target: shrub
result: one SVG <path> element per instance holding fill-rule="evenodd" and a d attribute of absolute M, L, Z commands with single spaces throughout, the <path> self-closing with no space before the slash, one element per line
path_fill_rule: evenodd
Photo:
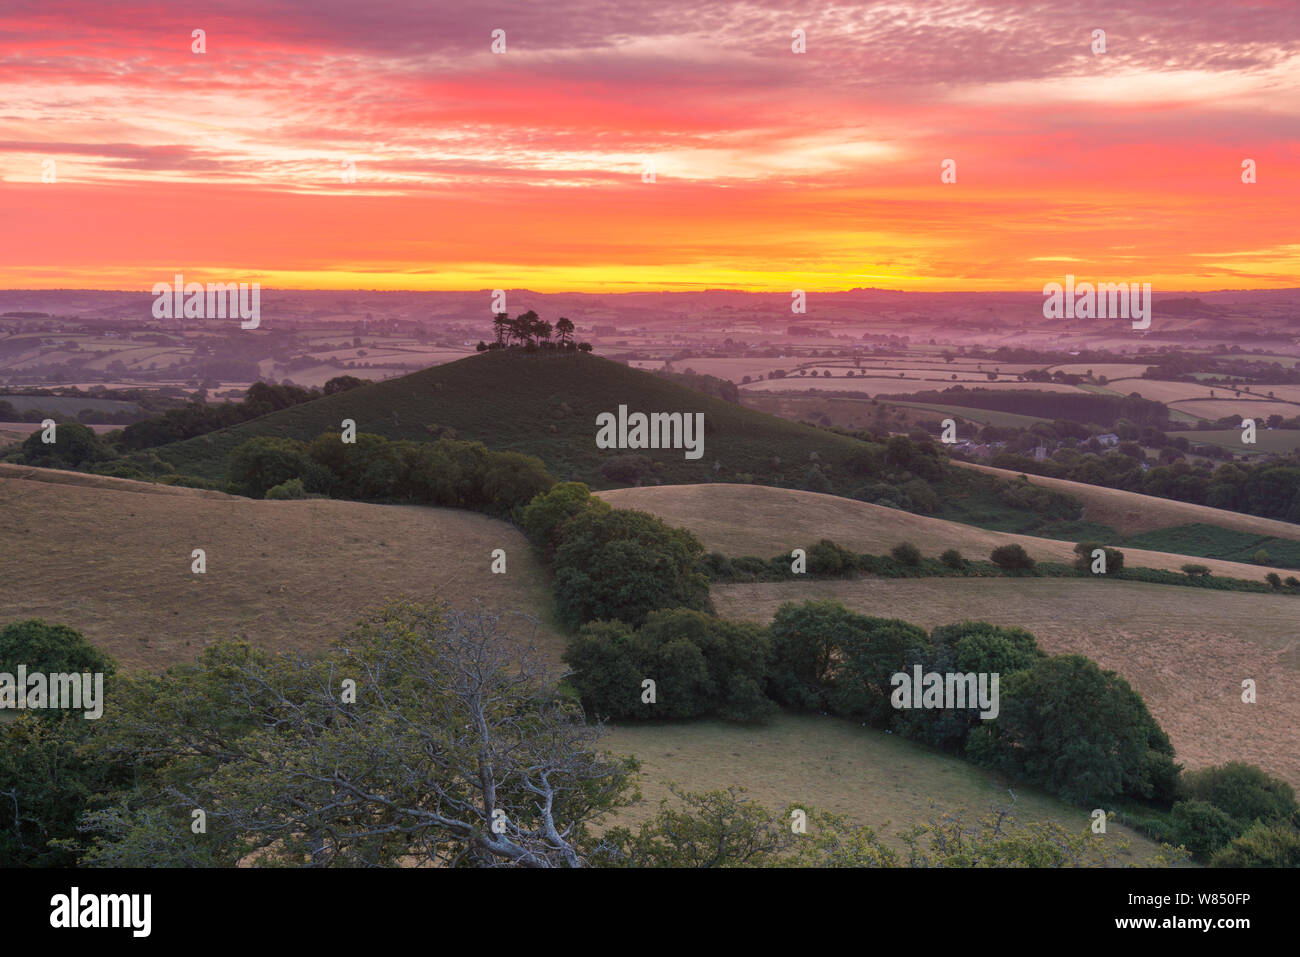
<path fill-rule="evenodd" d="M 947 549 L 940 555 L 940 561 L 945 565 L 951 568 L 959 570 L 965 569 L 967 563 L 959 551 L 955 549 Z"/>
<path fill-rule="evenodd" d="M 1105 558 L 1104 562 L 1105 574 L 1113 574 L 1122 570 L 1124 565 L 1124 556 L 1122 551 L 1104 546 L 1099 542 L 1088 541 L 1077 543 L 1074 548 L 1075 555 L 1074 566 L 1077 570 L 1092 573 L 1094 560 L 1094 552 L 1100 549 L 1104 554 Z"/>
<path fill-rule="evenodd" d="M 1181 566 L 1181 570 L 1190 578 L 1202 578 L 1211 576 L 1211 571 L 1209 567 L 1202 564 L 1192 563 L 1188 563 Z"/>
<path fill-rule="evenodd" d="M 900 564 L 911 567 L 919 567 L 922 562 L 922 554 L 917 546 L 909 542 L 904 542 L 896 545 L 891 551 L 891 557 Z"/>
<path fill-rule="evenodd" d="M 295 478 L 266 490 L 265 498 L 270 500 L 305 499 L 307 494 L 301 479 Z"/>
<path fill-rule="evenodd" d="M 820 575 L 842 575 L 856 568 L 856 555 L 828 539 L 823 539 L 807 550 L 808 568 L 809 572 Z"/>
<path fill-rule="evenodd" d="M 1229 815 L 1208 802 L 1197 800 L 1175 802 L 1170 817 L 1170 838 L 1173 843 L 1183 845 L 1197 858 L 1204 859 L 1226 845 L 1240 833 L 1240 827 Z"/>
<path fill-rule="evenodd" d="M 1206 768 L 1186 774 L 1181 783 L 1180 794 L 1186 798 L 1200 800 L 1212 804 L 1234 819 L 1243 830 L 1258 819 L 1268 823 L 1287 820 L 1299 810 L 1293 790 L 1286 782 L 1271 776 L 1256 766 L 1240 762 L 1232 762 L 1224 765 Z"/>
<path fill-rule="evenodd" d="M 1282 581 L 1280 576 L 1277 573 L 1271 572 L 1265 575 L 1265 581 L 1274 589 L 1280 589 L 1282 586 Z"/>
<path fill-rule="evenodd" d="M 709 579 L 697 569 L 704 547 L 689 531 L 673 528 L 648 513 L 617 509 L 603 511 L 588 508 L 565 523 L 563 540 L 556 552 L 554 589 L 558 617 L 570 629 L 596 619 L 617 619 L 639 627 L 652 610 L 679 607 L 709 611 Z"/>
<path fill-rule="evenodd" d="M 1300 867 L 1300 830 L 1285 824 L 1269 824 L 1257 823 L 1214 853 L 1210 860 L 1211 867 L 1267 867 L 1290 868 Z"/>
<path fill-rule="evenodd" d="M 990 554 L 990 560 L 999 567 L 1009 570 L 1029 570 L 1035 566 L 1035 561 L 1030 557 L 1022 546 L 1016 543 L 995 547 Z"/>
<path fill-rule="evenodd" d="M 65 625 L 50 623 L 40 619 L 29 619 L 11 623 L 0 630 L 0 672 L 13 675 L 21 663 L 31 673 L 95 673 L 112 674 L 116 668 L 115 661 L 89 643 L 81 633 Z"/>
<path fill-rule="evenodd" d="M 967 753 L 977 762 L 1038 783 L 1072 802 L 1106 801 L 1122 794 L 1144 798 L 1154 797 L 1169 785 L 1174 750 L 1140 697 L 1122 677 L 1077 654 L 1040 659 L 1029 670 L 1013 673 L 1000 683 L 1000 715 L 974 729 L 967 740 Z"/>
<path fill-rule="evenodd" d="M 1261 548 L 1254 553 L 1253 559 L 1256 564 L 1261 565 L 1267 565 L 1271 559 L 1266 549 Z"/>

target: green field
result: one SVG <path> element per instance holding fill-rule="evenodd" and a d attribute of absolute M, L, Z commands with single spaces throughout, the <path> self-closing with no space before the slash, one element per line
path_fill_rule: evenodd
<path fill-rule="evenodd" d="M 34 409 L 62 415 L 74 416 L 86 408 L 97 412 L 133 412 L 139 409 L 138 403 L 131 401 L 113 400 L 67 396 L 23 395 L 0 394 L 0 402 L 5 402 L 11 405 L 21 413 Z"/>
<path fill-rule="evenodd" d="M 640 786 L 645 801 L 618 814 L 618 823 L 634 825 L 650 816 L 669 793 L 669 782 L 694 791 L 714 790 L 742 782 L 751 798 L 778 812 L 795 803 L 843 815 L 856 823 L 873 826 L 885 843 L 901 851 L 904 846 L 897 833 L 941 815 L 941 811 L 960 812 L 972 824 L 995 806 L 1013 805 L 1019 822 L 1055 820 L 1074 831 L 1088 826 L 1088 809 L 1074 807 L 1044 793 L 979 768 L 968 762 L 896 736 L 834 717 L 784 714 L 759 727 L 708 721 L 666 724 L 614 724 L 601 745 L 613 753 L 632 755 L 642 763 Z M 1123 837 L 1130 841 L 1133 862 L 1145 860 L 1157 849 L 1153 842 L 1112 821 L 1104 840 Z"/>
<path fill-rule="evenodd" d="M 1026 428 L 1038 423 L 1051 421 L 1045 418 L 1014 413 L 950 405 L 882 400 L 883 405 L 922 409 L 927 410 L 985 425 L 991 425 L 999 427 Z"/>
<path fill-rule="evenodd" d="M 1150 531 L 1126 538 L 1121 544 L 1127 547 L 1178 553 L 1194 556 L 1249 563 L 1253 563 L 1256 552 L 1263 548 L 1268 554 L 1268 565 L 1285 568 L 1300 569 L 1300 541 L 1258 535 L 1197 523 Z"/>
<path fill-rule="evenodd" d="M 1206 430 L 1197 430 L 1174 433 L 1174 435 L 1185 437 L 1191 442 L 1219 446 L 1240 455 L 1287 453 L 1300 448 L 1300 430 L 1290 429 L 1265 429 L 1257 421 L 1256 442 L 1253 446 L 1242 443 L 1242 431 L 1238 429 Z"/>

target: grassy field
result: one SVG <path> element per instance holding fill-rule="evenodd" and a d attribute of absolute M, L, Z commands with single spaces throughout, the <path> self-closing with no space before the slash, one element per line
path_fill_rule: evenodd
<path fill-rule="evenodd" d="M 1252 564 L 1256 553 L 1262 549 L 1268 553 L 1270 563 L 1300 570 L 1300 541 L 1260 535 L 1197 523 L 1150 531 L 1125 539 L 1126 546 L 1197 555 Z"/>
<path fill-rule="evenodd" d="M 989 530 L 835 496 L 795 490 L 717 484 L 630 488 L 600 492 L 600 496 L 615 507 L 644 510 L 694 532 L 708 548 L 733 556 L 752 555 L 766 558 L 828 538 L 855 551 L 882 555 L 901 542 L 912 542 L 932 558 L 953 547 L 969 558 L 985 559 L 996 546 L 1018 542 L 1036 560 L 1067 562 L 1073 561 L 1073 542 Z M 1191 559 L 1185 555 L 1125 547 L 1126 565 L 1177 571 Z M 1216 575 L 1259 581 L 1271 569 L 1286 577 L 1289 570 L 1196 557 Z M 1300 616 L 1300 599 L 1288 598 L 1294 615 Z M 1164 586 L 1178 594 L 1188 589 Z"/>
<path fill-rule="evenodd" d="M 373 432 L 393 438 L 432 441 L 431 427 L 451 427 L 461 439 L 480 440 L 496 451 L 519 451 L 540 457 L 555 477 L 608 486 L 599 469 L 620 451 L 600 450 L 595 443 L 597 415 L 627 405 L 630 412 L 702 412 L 705 416 L 704 456 L 687 461 L 682 450 L 632 450 L 657 462 L 655 477 L 665 483 L 709 481 L 735 473 L 752 473 L 770 481 L 797 480 L 814 458 L 831 465 L 862 446 L 858 441 L 771 416 L 685 388 L 667 380 L 592 356 L 531 357 L 515 354 L 487 353 L 282 410 L 237 426 L 158 449 L 159 455 L 183 471 L 217 480 L 223 478 L 229 453 L 239 444 L 261 434 L 309 440 L 326 431 L 338 431 L 343 418 L 355 419 L 358 432 Z"/>
<path fill-rule="evenodd" d="M 944 405 L 925 403 L 901 402 L 885 402 L 889 405 L 904 408 L 922 409 L 984 425 L 990 425 L 998 427 L 1028 428 L 1037 423 L 1051 421 L 1046 418 L 999 411 L 970 408 L 954 405 Z"/>
<path fill-rule="evenodd" d="M 1256 443 L 1253 445 L 1243 444 L 1241 429 L 1210 430 L 1196 430 L 1174 433 L 1175 435 L 1187 438 L 1189 442 L 1213 445 L 1227 449 L 1238 455 L 1288 453 L 1300 448 L 1300 430 L 1292 429 L 1265 429 L 1257 420 L 1256 427 Z"/>
<path fill-rule="evenodd" d="M 939 816 L 939 809 L 964 812 L 968 820 L 978 819 L 993 806 L 1012 803 L 1008 788 L 1013 789 L 1019 821 L 1056 820 L 1075 831 L 1088 825 L 1088 812 L 979 768 L 959 758 L 928 749 L 902 738 L 833 717 L 782 715 L 764 726 L 752 727 L 709 721 L 670 724 L 613 726 L 602 745 L 613 753 L 634 755 L 642 762 L 641 786 L 644 802 L 622 812 L 618 822 L 633 826 L 653 814 L 662 798 L 670 798 L 669 782 L 697 792 L 742 784 L 750 797 L 781 813 L 791 803 L 838 813 L 855 822 L 872 826 L 885 843 L 901 851 L 905 848 L 897 833 Z M 1156 849 L 1152 842 L 1112 821 L 1103 840 L 1129 839 L 1133 862 L 1147 859 Z"/>
<path fill-rule="evenodd" d="M 969 618 L 1028 628 L 1048 653 L 1081 653 L 1124 676 L 1140 694 L 1176 746 L 1179 760 L 1191 769 L 1236 760 L 1254 763 L 1300 787 L 1300 754 L 1294 733 L 1300 725 L 1300 648 L 1295 641 L 1300 619 L 1300 603 L 1294 597 L 1206 591 L 1130 582 L 1103 582 L 1084 579 L 865 579 L 729 585 L 714 588 L 714 601 L 721 616 L 768 622 L 782 602 L 833 598 L 866 615 L 901 618 L 928 628 Z M 1241 703 L 1241 681 L 1254 678 L 1260 691 L 1257 705 Z"/>
<path fill-rule="evenodd" d="M 208 643 L 238 634 L 267 649 L 312 652 L 338 637 L 367 610 L 389 597 L 448 600 L 457 608 L 470 609 L 478 599 L 489 612 L 528 611 L 541 619 L 536 644 L 549 659 L 557 662 L 564 643 L 550 622 L 550 586 L 546 573 L 522 535 L 510 525 L 473 512 L 413 506 L 384 506 L 336 501 L 255 501 L 211 492 L 0 464 L 0 622 L 37 616 L 74 627 L 126 666 L 154 670 L 191 659 Z M 507 574 L 490 574 L 491 550 L 506 549 Z M 206 549 L 207 573 L 191 572 L 191 551 Z M 520 620 L 512 630 L 522 634 L 526 624 Z"/>
<path fill-rule="evenodd" d="M 1067 480 L 1031 475 L 1027 478 L 1031 483 L 1071 494 L 1084 504 L 1083 520 L 1112 527 L 1124 537 L 1151 530 L 1193 524 L 1205 524 L 1246 533 L 1300 541 L 1300 526 L 1291 523 L 1125 491 L 1105 488 Z M 1004 478 L 1018 478 L 1022 473 L 969 463 L 955 463 L 965 468 Z"/>

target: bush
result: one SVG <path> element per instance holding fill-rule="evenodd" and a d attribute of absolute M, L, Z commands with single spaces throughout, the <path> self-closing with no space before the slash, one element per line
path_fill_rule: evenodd
<path fill-rule="evenodd" d="M 835 576 L 846 574 L 856 568 L 856 557 L 854 553 L 827 539 L 823 539 L 807 550 L 808 570 L 813 574 Z"/>
<path fill-rule="evenodd" d="M 1254 553 L 1253 559 L 1256 564 L 1261 565 L 1267 565 L 1271 559 L 1266 549 L 1261 548 Z"/>
<path fill-rule="evenodd" d="M 102 673 L 107 676 L 116 670 L 115 662 L 88 642 L 81 633 L 65 625 L 50 623 L 40 619 L 30 619 L 11 623 L 0 630 L 0 673 L 15 674 L 19 665 L 25 665 L 28 673 Z"/>
<path fill-rule="evenodd" d="M 922 562 L 922 554 L 917 546 L 909 542 L 903 542 L 895 546 L 891 551 L 891 557 L 900 564 L 911 567 L 919 567 Z"/>
<path fill-rule="evenodd" d="M 770 643 L 763 629 L 754 624 L 729 622 L 699 612 L 675 609 L 650 613 L 644 626 L 635 632 L 621 622 L 590 623 L 569 643 L 564 659 L 576 670 L 570 679 L 591 715 L 603 718 L 686 718 L 715 717 L 735 721 L 754 721 L 768 718 L 776 708 L 761 692 L 770 660 Z M 655 702 L 643 701 L 643 681 L 654 680 Z"/>
<path fill-rule="evenodd" d="M 1181 566 L 1181 570 L 1190 578 L 1204 578 L 1211 576 L 1211 571 L 1209 567 L 1202 564 L 1190 563 Z"/>
<path fill-rule="evenodd" d="M 1021 545 L 1012 543 L 994 548 L 990 554 L 990 560 L 1001 568 L 1009 570 L 1028 570 L 1034 568 L 1035 562 Z"/>
<path fill-rule="evenodd" d="M 44 429 L 35 431 L 20 445 L 17 460 L 23 464 L 58 469 L 82 469 L 114 457 L 113 452 L 106 447 L 92 429 L 82 424 L 69 422 L 56 425 L 53 443 L 45 443 L 43 439 Z"/>
<path fill-rule="evenodd" d="M 1216 867 L 1262 867 L 1295 868 L 1300 867 L 1300 830 L 1285 824 L 1268 825 L 1260 822 L 1231 840 L 1228 845 L 1215 852 L 1210 860 L 1210 865 Z"/>
<path fill-rule="evenodd" d="M 1240 833 L 1240 827 L 1229 815 L 1208 802 L 1197 800 L 1175 802 L 1170 817 L 1170 830 L 1169 837 L 1172 843 L 1184 845 L 1197 859 L 1205 859 L 1226 845 Z"/>
<path fill-rule="evenodd" d="M 575 516 L 589 510 L 608 512 L 610 507 L 607 503 L 591 494 L 588 486 L 579 482 L 561 482 L 534 496 L 522 512 L 522 524 L 527 534 L 533 541 L 553 550 L 560 543 L 564 523 Z"/>
<path fill-rule="evenodd" d="M 973 730 L 967 740 L 967 753 L 978 762 L 1039 784 L 1070 801 L 1083 803 L 1109 800 L 1122 794 L 1140 798 L 1154 798 L 1170 785 L 1173 748 L 1139 696 L 1122 677 L 1077 654 L 1041 659 L 1028 670 L 1013 673 L 1000 683 L 1000 715 Z"/>
<path fill-rule="evenodd" d="M 270 436 L 259 436 L 239 445 L 230 455 L 227 472 L 229 480 L 239 489 L 240 493 L 255 498 L 263 498 L 268 490 L 295 478 L 299 478 L 311 472 L 313 463 L 307 455 L 304 443 L 295 440 Z"/>
<path fill-rule="evenodd" d="M 967 563 L 959 551 L 955 549 L 947 549 L 940 555 L 940 561 L 948 567 L 959 570 L 965 569 Z"/>
<path fill-rule="evenodd" d="M 1105 557 L 1104 562 L 1105 574 L 1113 574 L 1123 570 L 1124 562 L 1124 555 L 1122 551 L 1104 546 L 1099 542 L 1088 541 L 1077 543 L 1074 548 L 1075 555 L 1074 566 L 1078 571 L 1093 573 L 1094 551 L 1102 550 Z"/>
<path fill-rule="evenodd" d="M 1288 820 L 1299 811 L 1293 789 L 1286 782 L 1271 776 L 1256 766 L 1240 762 L 1232 762 L 1224 765 L 1206 768 L 1184 775 L 1180 789 L 1181 796 L 1210 803 L 1234 819 L 1242 831 L 1257 820 L 1269 823 Z"/>
<path fill-rule="evenodd" d="M 705 549 L 690 532 L 674 528 L 644 512 L 616 509 L 605 511 L 589 509 L 565 522 L 563 540 L 556 552 L 554 590 L 558 617 L 570 629 L 597 619 L 617 619 L 638 627 L 652 610 L 679 607 L 710 611 L 708 578 L 697 569 Z"/>
<path fill-rule="evenodd" d="M 305 499 L 307 494 L 301 479 L 295 478 L 266 490 L 265 498 L 270 500 Z"/>
<path fill-rule="evenodd" d="M 1282 581 L 1280 576 L 1277 573 L 1271 572 L 1265 575 L 1265 581 L 1274 589 L 1280 589 L 1282 586 Z"/>

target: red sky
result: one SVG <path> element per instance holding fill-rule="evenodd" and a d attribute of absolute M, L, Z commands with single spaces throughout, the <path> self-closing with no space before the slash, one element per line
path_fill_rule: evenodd
<path fill-rule="evenodd" d="M 1157 291 L 1300 286 L 1300 7 L 1295 0 L 1134 0 L 1124 3 L 893 3 L 838 7 L 822 2 L 428 2 L 36 2 L 6 0 L 0 11 L 0 288 L 148 288 L 173 277 L 309 288 L 613 290 L 654 288 L 1036 290 L 1068 272 L 1093 281 L 1149 281 Z M 1242 160 L 1255 160 L 1258 183 L 1242 183 Z M 193 29 L 206 30 L 206 53 L 191 52 Z M 941 163 L 954 160 L 957 183 L 941 183 Z M 806 32 L 806 53 L 791 52 L 793 30 Z M 505 30 L 506 52 L 492 53 L 492 31 Z M 1093 53 L 1095 29 L 1105 30 L 1105 53 Z M 355 163 L 356 182 L 341 182 L 345 161 Z"/>

